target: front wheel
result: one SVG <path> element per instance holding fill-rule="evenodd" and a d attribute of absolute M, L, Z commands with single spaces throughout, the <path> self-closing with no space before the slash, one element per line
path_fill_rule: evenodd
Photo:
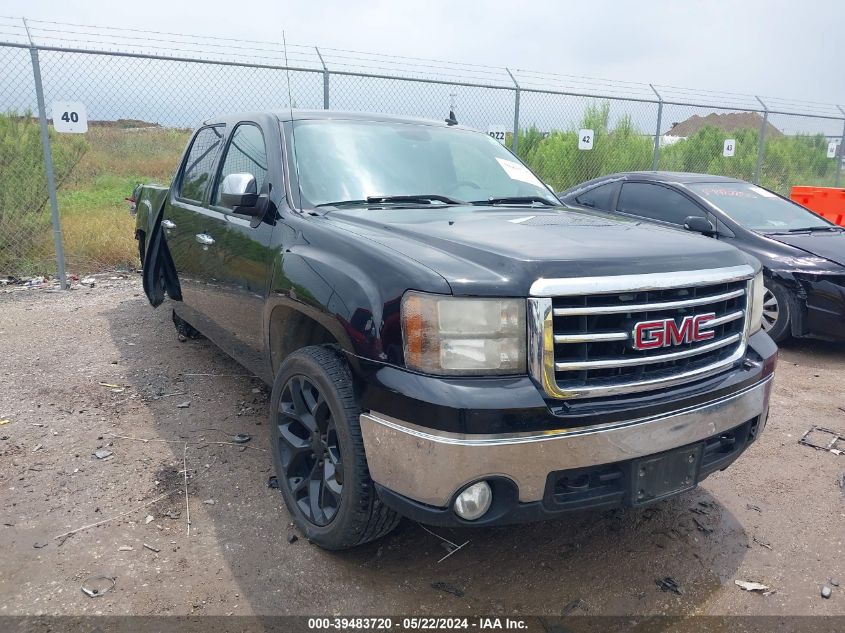
<path fill-rule="evenodd" d="M 295 352 L 284 361 L 275 378 L 271 401 L 271 436 L 273 460 L 280 489 L 286 505 L 295 522 L 309 540 L 326 549 L 345 549 L 374 540 L 390 532 L 399 523 L 399 516 L 384 505 L 378 497 L 369 475 L 359 423 L 360 409 L 355 398 L 351 375 L 348 366 L 335 347 L 313 346 Z"/>
<path fill-rule="evenodd" d="M 781 342 L 788 339 L 791 334 L 791 319 L 790 300 L 787 292 L 780 284 L 766 279 L 765 284 L 762 317 L 762 330 L 767 333 L 776 342 Z"/>

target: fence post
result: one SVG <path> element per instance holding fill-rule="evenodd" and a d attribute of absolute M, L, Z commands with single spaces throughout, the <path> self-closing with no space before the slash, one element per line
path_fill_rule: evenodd
<path fill-rule="evenodd" d="M 766 105 L 759 97 L 755 96 L 758 102 L 763 106 L 764 114 L 760 129 L 758 140 L 758 152 L 753 179 L 753 183 L 756 185 L 760 185 L 760 179 L 765 150 L 765 134 L 767 129 L 768 117 L 768 109 Z"/>
<path fill-rule="evenodd" d="M 518 149 L 519 119 L 520 95 L 521 90 L 519 85 L 514 76 L 508 68 L 505 68 L 514 84 L 515 88 L 514 122 L 513 129 L 511 149 L 514 154 L 516 154 Z"/>
<path fill-rule="evenodd" d="M 654 142 L 653 160 L 652 167 L 652 171 L 657 171 L 659 162 L 660 141 L 662 122 L 662 116 L 663 102 L 662 97 L 654 87 L 652 84 L 648 84 L 657 97 L 658 101 L 657 121 Z"/>
<path fill-rule="evenodd" d="M 49 200 L 51 209 L 51 214 L 56 255 L 57 272 L 61 289 L 67 289 L 67 284 L 62 239 L 62 234 L 58 209 L 56 187 L 50 140 L 49 136 L 38 51 L 30 36 L 30 50 L 39 117 L 40 136 L 43 150 Z M 24 24 L 29 37 L 29 29 L 24 18 Z"/>
<path fill-rule="evenodd" d="M 317 46 L 314 47 L 323 68 L 323 109 L 328 110 L 329 108 L 329 71 Z"/>
<path fill-rule="evenodd" d="M 845 120 L 843 120 L 843 130 L 839 147 L 839 157 L 835 177 L 834 187 L 839 187 L 842 170 L 845 165 Z M 840 106 L 837 107 L 845 118 L 845 110 Z"/>

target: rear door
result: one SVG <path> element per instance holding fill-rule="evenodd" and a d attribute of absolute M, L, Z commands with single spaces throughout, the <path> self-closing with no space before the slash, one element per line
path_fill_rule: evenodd
<path fill-rule="evenodd" d="M 199 242 L 198 237 L 203 231 L 203 220 L 211 183 L 223 144 L 225 125 L 215 125 L 201 128 L 196 132 L 170 193 L 161 222 L 161 226 L 172 257 L 181 288 L 183 302 L 190 312 L 189 317 L 201 331 L 206 332 L 208 325 L 203 317 L 207 303 L 204 289 L 208 263 L 207 247 Z"/>
<path fill-rule="evenodd" d="M 266 369 L 263 365 L 263 311 L 273 258 L 269 247 L 273 228 L 274 213 L 269 209 L 266 217 L 258 218 L 237 214 L 222 204 L 220 197 L 220 185 L 225 177 L 232 174 L 249 174 L 255 178 L 260 204 L 267 206 L 271 187 L 282 189 L 281 168 L 270 169 L 268 162 L 267 141 L 261 126 L 252 121 L 241 121 L 232 128 L 210 192 L 208 208 L 203 211 L 202 233 L 207 244 L 206 293 L 206 315 L 213 323 L 215 337 L 223 348 L 244 365 L 260 375 Z M 280 138 L 269 139 L 280 147 Z"/>

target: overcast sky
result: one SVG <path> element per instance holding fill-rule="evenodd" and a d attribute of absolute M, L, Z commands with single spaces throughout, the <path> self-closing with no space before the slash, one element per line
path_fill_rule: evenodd
<path fill-rule="evenodd" d="M 512 67 L 560 73 L 845 104 L 845 77 L 841 44 L 845 19 L 845 0 L 762 1 L 756 0 L 666 0 L 512 1 L 462 2 L 458 0 L 315 0 L 299 1 L 145 0 L 141 3 L 107 0 L 1 0 L 0 14 L 46 20 L 278 41 L 284 28 L 289 43 L 303 44 Z"/>

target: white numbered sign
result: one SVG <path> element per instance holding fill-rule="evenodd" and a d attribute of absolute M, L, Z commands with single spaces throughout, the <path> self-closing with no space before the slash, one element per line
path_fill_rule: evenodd
<path fill-rule="evenodd" d="M 85 133 L 88 129 L 86 108 L 84 104 L 80 102 L 72 102 L 54 101 L 52 104 L 52 117 L 53 125 L 56 131 L 62 133 Z"/>
<path fill-rule="evenodd" d="M 488 135 L 492 138 L 498 141 L 503 144 L 505 144 L 506 134 L 506 130 L 505 126 L 496 124 L 491 124 L 488 128 Z"/>
<path fill-rule="evenodd" d="M 733 157 L 735 153 L 735 147 L 736 143 L 735 139 L 727 139 L 724 141 L 723 152 L 723 156 L 728 157 Z"/>
<path fill-rule="evenodd" d="M 594 134 L 594 130 L 590 129 L 579 129 L 578 150 L 590 150 L 593 148 Z"/>
<path fill-rule="evenodd" d="M 836 156 L 838 143 L 834 142 L 829 142 L 827 149 L 827 158 L 835 158 Z"/>

